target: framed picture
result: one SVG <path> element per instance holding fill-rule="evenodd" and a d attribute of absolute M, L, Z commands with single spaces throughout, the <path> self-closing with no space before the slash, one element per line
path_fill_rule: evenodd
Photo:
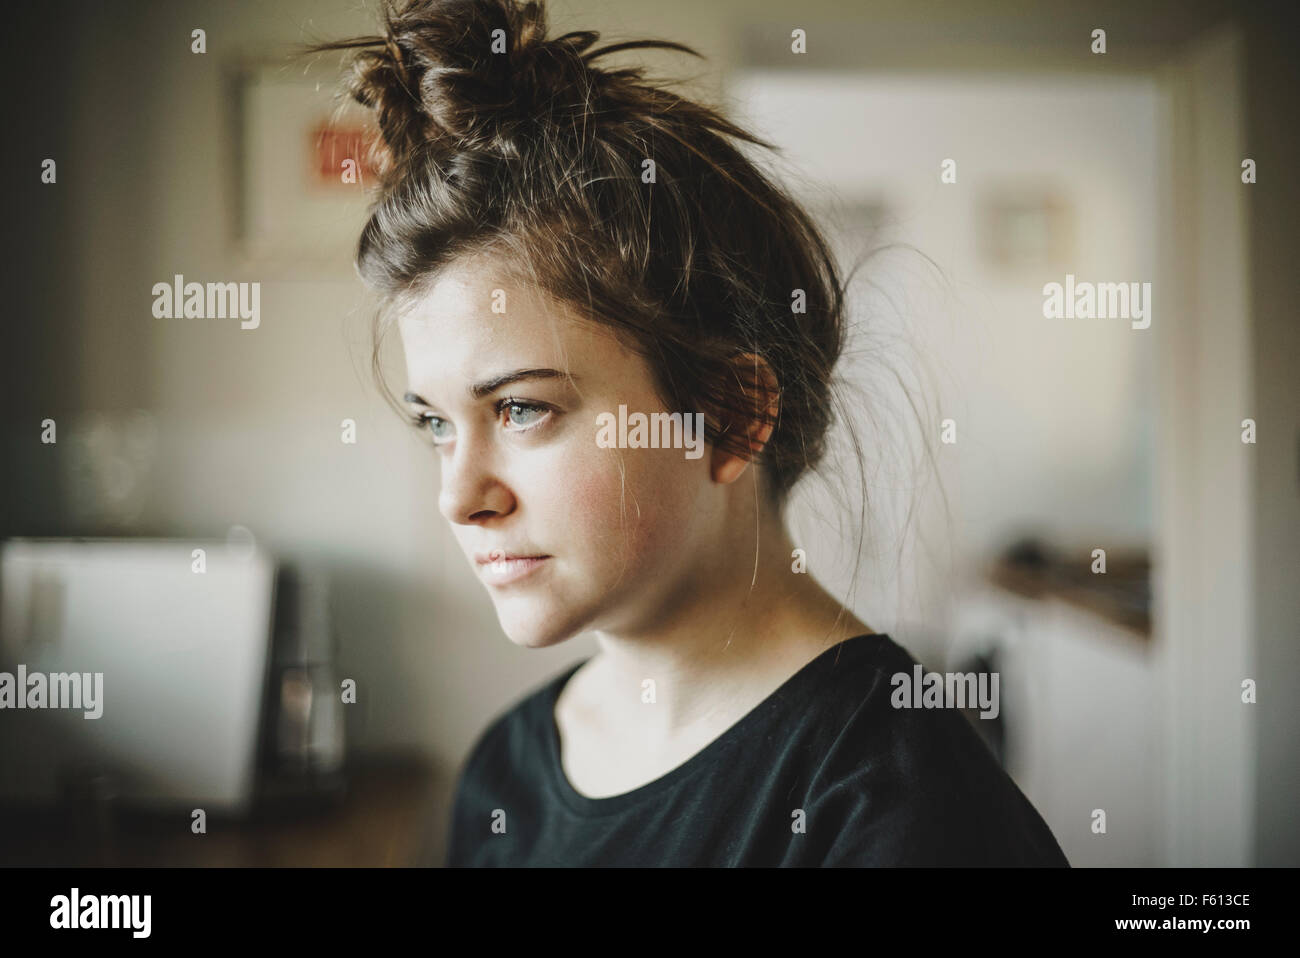
<path fill-rule="evenodd" d="M 979 251 L 984 262 L 997 270 L 1008 272 L 1063 268 L 1071 261 L 1074 247 L 1074 210 L 1063 192 L 1049 187 L 1026 187 L 1017 184 L 986 189 L 982 192 L 977 213 Z"/>
<path fill-rule="evenodd" d="M 230 71 L 233 140 L 237 145 L 232 165 L 235 201 L 233 256 L 243 268 L 278 276 L 317 275 L 349 270 L 376 181 L 369 152 L 379 133 L 367 110 L 339 93 L 340 74 L 320 64 L 256 61 L 238 64 Z"/>

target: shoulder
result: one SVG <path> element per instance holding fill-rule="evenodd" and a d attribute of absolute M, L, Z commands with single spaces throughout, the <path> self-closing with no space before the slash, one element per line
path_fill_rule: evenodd
<path fill-rule="evenodd" d="M 896 864 L 905 865 L 982 864 L 1068 864 L 1045 823 L 964 715 L 952 707 L 912 707 L 898 692 L 914 681 L 921 666 L 909 652 L 885 635 L 861 645 L 843 671 L 827 670 L 829 683 L 817 724 L 822 737 L 807 794 L 809 836 L 820 827 L 819 840 L 809 843 L 825 864 Z"/>
<path fill-rule="evenodd" d="M 477 851 L 468 837 L 477 833 L 492 810 L 506 803 L 520 804 L 517 800 L 544 771 L 551 725 L 551 704 L 559 690 L 577 666 L 571 666 L 551 679 L 529 690 L 507 708 L 497 713 L 473 743 L 457 774 L 447 838 L 445 864 L 453 867 L 475 863 Z"/>
<path fill-rule="evenodd" d="M 537 742 L 544 742 L 551 729 L 553 704 L 560 690 L 582 663 L 568 667 L 548 680 L 528 690 L 507 707 L 496 714 L 474 742 L 461 768 L 460 778 L 462 783 L 467 776 L 497 761 L 529 756 L 535 760 Z"/>

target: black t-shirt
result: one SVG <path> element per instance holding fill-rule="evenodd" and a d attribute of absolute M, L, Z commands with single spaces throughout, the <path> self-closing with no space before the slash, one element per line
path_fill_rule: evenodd
<path fill-rule="evenodd" d="M 448 837 L 448 866 L 1069 866 L 1048 827 L 964 716 L 950 708 L 894 708 L 892 675 L 912 671 L 917 660 L 885 634 L 856 636 L 826 650 L 695 755 L 654 781 L 614 797 L 590 798 L 575 791 L 562 770 L 554 707 L 561 689 L 582 663 L 568 669 L 497 718 L 474 745 L 457 787 Z"/>

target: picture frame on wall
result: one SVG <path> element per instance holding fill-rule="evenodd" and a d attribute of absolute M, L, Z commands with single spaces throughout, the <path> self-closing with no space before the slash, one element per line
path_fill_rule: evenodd
<path fill-rule="evenodd" d="M 363 226 L 377 180 L 370 153 L 379 133 L 368 112 L 339 92 L 337 76 L 315 64 L 271 59 L 241 61 L 229 68 L 227 88 L 231 107 L 229 121 L 236 146 L 229 173 L 234 201 L 232 257 L 240 267 L 283 278 L 332 276 L 351 269 L 357 238 Z"/>
<path fill-rule="evenodd" d="M 1076 248 L 1077 213 L 1067 191 L 1057 186 L 1014 183 L 986 186 L 981 190 L 977 206 L 977 247 L 982 260 L 992 269 L 1005 273 L 1022 273 L 1037 270 L 1064 271 L 1072 261 Z"/>

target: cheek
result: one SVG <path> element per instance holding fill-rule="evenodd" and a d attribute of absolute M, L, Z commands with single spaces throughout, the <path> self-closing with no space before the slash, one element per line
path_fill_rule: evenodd
<path fill-rule="evenodd" d="M 652 450 L 597 450 L 576 469 L 570 467 L 564 493 L 572 508 L 568 523 L 569 535 L 582 537 L 582 549 L 589 561 L 615 570 L 624 563 L 641 569 L 673 563 L 668 558 L 679 555 L 686 544 L 697 476 L 694 471 L 683 467 L 680 452 Z"/>

